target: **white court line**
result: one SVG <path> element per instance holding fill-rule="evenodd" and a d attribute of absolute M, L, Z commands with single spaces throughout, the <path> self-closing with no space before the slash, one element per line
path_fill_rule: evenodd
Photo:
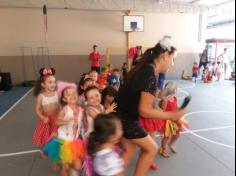
<path fill-rule="evenodd" d="M 223 129 L 234 128 L 236 127 L 234 125 L 228 126 L 216 127 L 201 129 L 191 130 L 192 131 L 190 132 L 190 130 L 188 130 L 181 132 L 181 134 L 190 134 L 188 133 L 194 132 L 194 133 L 203 132 L 215 131 Z M 160 137 L 163 135 L 156 135 L 156 137 Z"/>
<path fill-rule="evenodd" d="M 190 133 L 190 134 L 194 132 L 194 133 L 201 132 L 211 131 L 230 128 L 235 128 L 235 126 L 224 126 L 220 127 L 216 127 L 212 128 L 200 129 L 190 131 L 188 130 L 180 133 L 182 134 L 186 134 Z M 1 154 L 0 153 L 0 158 L 3 157 L 7 157 L 11 156 L 22 155 L 27 154 L 40 152 L 40 150 L 32 150 L 30 151 L 26 151 L 13 153 Z M 225 145 L 225 147 L 233 148 L 234 146 Z M 160 137 L 162 135 L 156 135 L 156 137 Z"/>
<path fill-rule="evenodd" d="M 13 153 L 1 154 L 0 155 L 0 159 L 2 157 L 6 157 L 20 155 L 34 153 L 40 152 L 40 150 L 32 150 L 30 151 L 26 151 Z"/>
<path fill-rule="evenodd" d="M 16 107 L 17 104 L 19 104 L 19 102 L 27 96 L 34 88 L 32 88 L 23 96 L 13 105 L 0 117 L 0 121 L 1 120 L 15 107 Z"/>
<path fill-rule="evenodd" d="M 200 111 L 196 111 L 185 114 L 184 117 L 187 117 L 193 114 L 206 113 L 220 113 L 231 114 L 235 114 L 235 112 L 231 112 L 221 111 L 215 111 L 204 110 Z"/>
<path fill-rule="evenodd" d="M 225 147 L 233 149 L 235 149 L 235 146 L 233 146 L 222 143 L 215 141 L 209 139 L 199 135 L 195 133 L 195 132 L 185 128 L 186 132 L 187 132 L 193 135 L 194 136 L 199 138 L 210 143 L 211 143 Z M 194 111 L 196 112 L 191 112 L 184 115 L 184 117 L 185 117 L 189 116 L 193 114 L 206 113 L 219 113 L 230 114 L 234 114 L 236 113 L 221 111 Z"/>
<path fill-rule="evenodd" d="M 215 141 L 209 139 L 199 135 L 190 130 L 187 129 L 185 130 L 194 136 L 199 138 L 205 141 L 218 145 L 229 148 L 234 149 L 235 149 L 235 146 L 233 146 L 222 143 Z"/>

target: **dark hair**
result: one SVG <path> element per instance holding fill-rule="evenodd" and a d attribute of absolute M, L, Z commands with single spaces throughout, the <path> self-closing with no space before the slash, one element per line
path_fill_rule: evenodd
<path fill-rule="evenodd" d="M 105 99 L 107 95 L 108 96 L 116 97 L 117 93 L 118 93 L 116 89 L 110 86 L 106 87 L 102 92 L 102 100 L 101 104 L 104 104 L 105 103 Z"/>
<path fill-rule="evenodd" d="M 98 88 L 95 86 L 90 86 L 92 87 L 88 87 L 84 92 L 84 95 L 87 100 L 87 95 L 89 91 L 94 90 L 98 90 L 98 92 L 100 92 Z"/>
<path fill-rule="evenodd" d="M 79 95 L 83 94 L 85 90 L 81 88 L 83 87 L 81 86 L 84 86 L 87 82 L 92 81 L 93 81 L 92 78 L 91 78 L 84 76 L 80 79 L 78 87 L 78 91 Z"/>
<path fill-rule="evenodd" d="M 89 135 L 87 149 L 89 155 L 91 155 L 95 153 L 101 145 L 107 142 L 110 136 L 115 134 L 116 132 L 116 123 L 114 122 L 120 121 L 120 120 L 117 115 L 113 114 L 115 113 L 112 113 L 108 114 L 98 114 L 95 119 L 94 122 L 94 131 Z"/>
<path fill-rule="evenodd" d="M 34 96 L 38 96 L 42 90 L 42 88 L 41 84 L 44 83 L 49 76 L 54 76 L 55 74 L 55 69 L 53 68 L 41 68 L 39 71 L 40 76 L 37 80 L 34 87 Z M 47 73 L 44 72 L 46 71 Z"/>
<path fill-rule="evenodd" d="M 93 49 L 97 48 L 98 46 L 97 45 L 93 45 Z"/>
<path fill-rule="evenodd" d="M 170 50 L 166 49 L 163 49 L 160 44 L 159 42 L 157 45 L 156 45 L 152 48 L 147 49 L 138 63 L 127 75 L 125 78 L 125 82 L 129 82 L 133 77 L 133 75 L 141 69 L 155 62 L 153 61 L 160 56 L 162 54 L 166 52 L 168 52 L 170 55 L 174 53 L 177 49 L 171 45 Z"/>
<path fill-rule="evenodd" d="M 116 68 L 115 68 L 111 71 L 116 72 L 120 72 L 120 70 Z"/>

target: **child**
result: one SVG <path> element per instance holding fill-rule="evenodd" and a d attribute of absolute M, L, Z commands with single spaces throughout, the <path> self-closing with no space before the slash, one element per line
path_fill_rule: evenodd
<path fill-rule="evenodd" d="M 102 92 L 102 100 L 101 104 L 104 106 L 105 110 L 109 108 L 117 94 L 118 93 L 116 89 L 110 86 L 108 87 L 106 87 Z"/>
<path fill-rule="evenodd" d="M 197 63 L 198 62 L 194 62 L 194 64 L 192 68 L 192 78 L 195 82 L 196 83 L 199 71 L 199 67 Z"/>
<path fill-rule="evenodd" d="M 85 90 L 85 96 L 87 103 L 86 111 L 87 119 L 87 123 L 88 128 L 84 136 L 86 139 L 93 130 L 93 126 L 94 120 L 98 114 L 103 113 L 108 113 L 113 112 L 116 107 L 116 105 L 115 103 L 111 104 L 105 111 L 103 106 L 101 103 L 101 95 L 98 88 L 96 87 L 90 87 Z"/>
<path fill-rule="evenodd" d="M 58 86 L 59 92 L 61 91 L 61 100 L 64 106 L 62 110 L 60 111 L 58 119 L 55 123 L 59 126 L 58 129 L 58 135 L 46 144 L 43 149 L 45 153 L 47 153 L 50 159 L 55 162 L 62 164 L 61 172 L 61 176 L 69 176 L 70 171 L 71 167 L 77 171 L 81 171 L 82 161 L 84 157 L 85 151 L 83 142 L 79 138 L 82 120 L 83 110 L 77 104 L 78 100 L 78 96 L 77 89 L 76 85 L 71 83 L 65 83 L 61 82 Z"/>
<path fill-rule="evenodd" d="M 166 149 L 167 142 L 169 141 L 169 137 L 170 139 L 169 146 L 172 152 L 175 153 L 177 152 L 174 146 L 174 144 L 177 140 L 179 138 L 180 132 L 184 127 L 188 127 L 187 126 L 186 122 L 182 119 L 181 119 L 177 121 L 165 120 L 164 133 L 164 135 L 162 141 L 162 146 L 160 150 L 160 154 L 165 157 L 170 157 L 170 156 Z M 173 82 L 168 82 L 166 85 L 164 90 L 162 94 L 162 109 L 165 111 L 173 111 L 177 110 L 177 99 L 176 95 L 177 87 L 175 83 Z"/>
<path fill-rule="evenodd" d="M 111 75 L 109 77 L 108 75 L 107 81 L 109 86 L 111 86 L 117 90 L 118 92 L 120 85 L 120 76 L 119 69 L 113 69 L 113 71 Z"/>
<path fill-rule="evenodd" d="M 105 89 L 105 88 L 107 85 L 107 72 L 106 74 L 107 68 L 106 67 L 102 67 L 101 72 L 101 73 L 98 78 L 97 82 L 98 84 L 98 88 L 101 90 Z"/>
<path fill-rule="evenodd" d="M 82 77 L 79 83 L 79 87 L 78 92 L 79 93 L 78 104 L 79 105 L 84 108 L 86 103 L 85 99 L 84 92 L 88 87 L 94 86 L 94 81 L 90 78 L 87 76 Z"/>
<path fill-rule="evenodd" d="M 122 79 L 124 80 L 125 77 L 128 72 L 128 64 L 125 62 L 124 61 L 122 68 L 121 67 L 122 73 Z"/>
<path fill-rule="evenodd" d="M 221 64 L 218 60 L 215 72 L 217 77 L 217 81 L 220 81 L 222 72 L 221 65 Z"/>
<path fill-rule="evenodd" d="M 159 76 L 157 78 L 157 87 L 159 90 L 163 90 L 164 89 L 165 81 L 166 78 L 164 77 L 166 77 L 165 74 L 166 73 L 159 73 Z"/>
<path fill-rule="evenodd" d="M 57 127 L 55 124 L 55 120 L 57 119 L 57 115 L 59 111 L 60 106 L 59 105 L 59 99 L 56 90 L 56 80 L 54 76 L 55 72 L 56 71 L 52 68 L 43 68 L 39 70 L 40 76 L 40 77 L 37 82 L 34 91 L 34 95 L 38 97 L 37 98 L 35 108 L 36 113 L 38 117 L 38 121 L 36 127 L 32 140 L 33 144 L 40 148 L 49 141 L 51 137 L 55 136 L 57 132 Z"/>
<path fill-rule="evenodd" d="M 91 78 L 94 82 L 93 84 L 96 86 L 98 86 L 97 82 L 98 80 L 98 73 L 97 72 L 93 70 L 94 71 L 90 71 L 88 75 L 90 79 Z"/>
<path fill-rule="evenodd" d="M 90 135 L 88 141 L 88 145 L 87 149 L 89 154 L 93 156 L 93 160 L 94 176 L 124 176 L 124 162 L 123 160 L 115 150 L 115 146 L 120 140 L 122 136 L 123 132 L 121 123 L 119 118 L 113 114 L 101 114 L 96 117 L 96 118 L 94 122 L 94 130 Z"/>

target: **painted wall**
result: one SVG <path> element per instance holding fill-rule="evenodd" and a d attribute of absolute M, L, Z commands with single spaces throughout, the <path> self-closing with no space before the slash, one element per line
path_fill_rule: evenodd
<path fill-rule="evenodd" d="M 35 60 L 37 57 L 37 47 L 49 47 L 51 62 L 57 71 L 57 78 L 70 81 L 78 81 L 80 74 L 89 69 L 89 62 L 86 55 L 91 52 L 91 48 L 93 44 L 97 44 L 101 53 L 104 55 L 107 47 L 125 47 L 127 42 L 126 35 L 123 31 L 123 12 L 117 12 L 87 11 L 63 10 L 48 10 L 48 42 L 44 42 L 43 29 L 43 19 L 42 10 L 38 9 L 14 9 L 0 8 L 0 19 L 1 23 L 0 34 L 0 67 L 3 72 L 11 72 L 14 84 L 19 84 L 23 79 L 21 59 L 21 52 L 20 47 L 32 47 Z M 170 76 L 179 76 L 183 68 L 187 69 L 190 73 L 193 60 L 198 60 L 198 53 L 202 51 L 204 44 L 198 40 L 199 22 L 199 14 L 173 14 L 141 13 L 134 13 L 130 15 L 144 15 L 145 21 L 145 32 L 135 33 L 131 33 L 131 44 L 135 46 L 138 44 L 146 46 L 154 46 L 163 35 L 172 35 L 175 40 L 175 45 L 177 46 L 179 54 L 177 58 L 176 65 L 169 73 Z M 111 60 L 115 67 L 120 67 L 122 63 L 126 58 L 126 51 L 111 51 Z M 26 64 L 27 79 L 34 79 L 35 75 L 32 64 L 31 58 L 29 57 Z M 31 55 L 30 51 L 25 51 L 25 55 Z M 202 42 L 204 39 L 204 30 L 202 30 Z M 203 26 L 205 24 L 203 18 Z"/>

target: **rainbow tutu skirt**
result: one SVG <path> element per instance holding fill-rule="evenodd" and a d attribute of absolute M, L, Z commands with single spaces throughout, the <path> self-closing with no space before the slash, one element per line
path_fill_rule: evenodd
<path fill-rule="evenodd" d="M 77 139 L 73 141 L 68 141 L 62 140 L 58 138 L 52 138 L 43 148 L 43 152 L 48 155 L 49 158 L 53 161 L 57 163 L 70 163 L 68 164 L 74 163 L 72 162 L 79 159 L 83 159 L 85 155 L 85 148 L 84 143 L 81 139 Z"/>

